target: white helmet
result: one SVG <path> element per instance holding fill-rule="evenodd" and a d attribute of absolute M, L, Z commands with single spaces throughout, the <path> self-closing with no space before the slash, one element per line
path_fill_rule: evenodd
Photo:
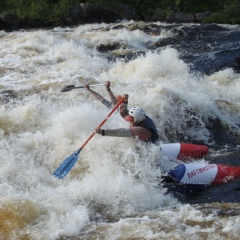
<path fill-rule="evenodd" d="M 132 107 L 129 111 L 129 115 L 133 117 L 134 119 L 134 123 L 139 122 L 140 122 L 146 119 L 146 114 L 144 110 L 142 109 L 144 108 L 138 107 Z"/>

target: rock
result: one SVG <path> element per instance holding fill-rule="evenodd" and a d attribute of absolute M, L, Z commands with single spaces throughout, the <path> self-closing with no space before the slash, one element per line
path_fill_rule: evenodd
<path fill-rule="evenodd" d="M 138 30 L 138 29 L 142 31 L 143 31 L 147 30 L 145 22 L 141 21 L 137 22 L 135 22 L 131 24 L 130 24 L 127 26 L 128 30 L 133 31 Z"/>
<path fill-rule="evenodd" d="M 20 20 L 17 14 L 9 13 L 5 13 L 0 15 L 0 29 L 3 30 L 11 31 L 12 30 L 16 30 L 18 29 L 20 24 Z"/>
<path fill-rule="evenodd" d="M 4 90 L 0 92 L 0 102 L 3 103 L 8 103 L 11 99 L 15 99 L 17 96 L 15 92 L 16 91 L 10 90 Z"/>
<path fill-rule="evenodd" d="M 160 9 L 155 9 L 152 17 L 152 21 L 163 21 L 164 20 L 166 15 L 165 12 Z"/>
<path fill-rule="evenodd" d="M 118 43 L 113 44 L 115 43 L 111 44 L 99 44 L 101 45 L 97 46 L 97 50 L 100 52 L 106 52 L 115 50 L 121 48 L 121 45 Z"/>
<path fill-rule="evenodd" d="M 137 20 L 135 21 L 141 20 L 141 18 L 139 14 L 137 13 L 135 8 L 127 5 L 115 2 L 109 2 L 107 6 L 105 6 L 103 7 L 111 11 L 116 13 L 121 16 L 122 19 L 131 20 Z"/>
<path fill-rule="evenodd" d="M 66 22 L 70 22 L 69 23 L 74 25 L 79 24 L 84 24 L 84 12 L 82 7 L 81 4 L 76 4 L 78 5 L 74 5 L 70 10 L 70 12 L 68 17 L 66 21 Z"/>
<path fill-rule="evenodd" d="M 210 16 L 211 15 L 211 11 L 207 11 L 205 12 L 197 13 L 194 15 L 195 17 L 196 22 L 200 22 L 199 23 L 203 22 L 203 21 L 205 18 Z"/>
<path fill-rule="evenodd" d="M 168 14 L 166 18 L 167 22 L 172 23 L 194 23 L 195 21 L 195 19 L 193 15 L 192 14 L 180 13 L 174 13 L 172 14 Z"/>
<path fill-rule="evenodd" d="M 99 5 L 86 3 L 81 3 L 83 4 L 78 4 L 73 6 L 68 17 L 68 21 L 72 24 L 77 25 L 75 24 L 94 23 L 110 23 L 115 22 L 118 20 L 122 20 L 122 18 L 120 15 L 106 9 L 105 9 Z"/>
<path fill-rule="evenodd" d="M 37 18 L 31 19 L 28 17 L 24 17 L 26 18 L 21 19 L 20 23 L 20 27 L 23 28 L 50 28 L 54 26 L 54 23 L 51 21 L 45 20 L 47 19 Z"/>
<path fill-rule="evenodd" d="M 12 29 L 11 24 L 4 22 L 1 18 L 0 20 L 0 30 L 8 31 L 12 31 Z"/>

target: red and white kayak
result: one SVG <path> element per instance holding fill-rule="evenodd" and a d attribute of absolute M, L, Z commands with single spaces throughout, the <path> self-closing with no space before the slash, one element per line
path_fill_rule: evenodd
<path fill-rule="evenodd" d="M 208 186 L 214 186 L 227 183 L 227 182 L 235 180 L 240 179 L 240 167 L 233 166 L 229 165 L 219 164 L 212 164 L 194 163 L 190 163 L 188 164 L 182 164 L 178 165 L 173 169 L 169 171 L 169 175 L 176 181 L 182 184 L 194 184 Z"/>
<path fill-rule="evenodd" d="M 191 159 L 200 159 L 204 157 L 208 152 L 208 147 L 203 145 L 199 145 L 186 143 L 171 143 L 169 144 L 161 144 L 160 147 L 162 154 L 170 159 L 176 159 L 184 161 Z"/>

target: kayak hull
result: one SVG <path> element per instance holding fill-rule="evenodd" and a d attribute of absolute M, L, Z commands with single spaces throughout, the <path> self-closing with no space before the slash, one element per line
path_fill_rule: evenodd
<path fill-rule="evenodd" d="M 185 163 L 183 164 L 178 164 L 175 168 L 171 169 L 163 179 L 163 184 L 170 192 L 176 191 L 183 194 L 194 194 L 199 193 L 208 188 L 219 185 L 227 184 L 228 182 L 240 179 L 240 167 L 228 165 L 220 164 L 215 164 L 193 163 Z"/>
<path fill-rule="evenodd" d="M 209 150 L 207 146 L 194 144 L 184 143 L 170 143 L 168 144 L 161 144 L 160 147 L 162 154 L 170 159 L 175 159 L 183 161 L 186 161 L 190 159 L 200 159 L 204 157 L 208 152 L 208 150 Z"/>

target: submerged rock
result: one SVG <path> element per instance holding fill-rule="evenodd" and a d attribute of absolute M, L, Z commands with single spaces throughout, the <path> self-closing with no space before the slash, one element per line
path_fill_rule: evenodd
<path fill-rule="evenodd" d="M 10 101 L 12 99 L 18 98 L 17 97 L 17 95 L 15 91 L 11 90 L 4 90 L 0 92 L 0 100 L 2 103 L 6 103 Z"/>

